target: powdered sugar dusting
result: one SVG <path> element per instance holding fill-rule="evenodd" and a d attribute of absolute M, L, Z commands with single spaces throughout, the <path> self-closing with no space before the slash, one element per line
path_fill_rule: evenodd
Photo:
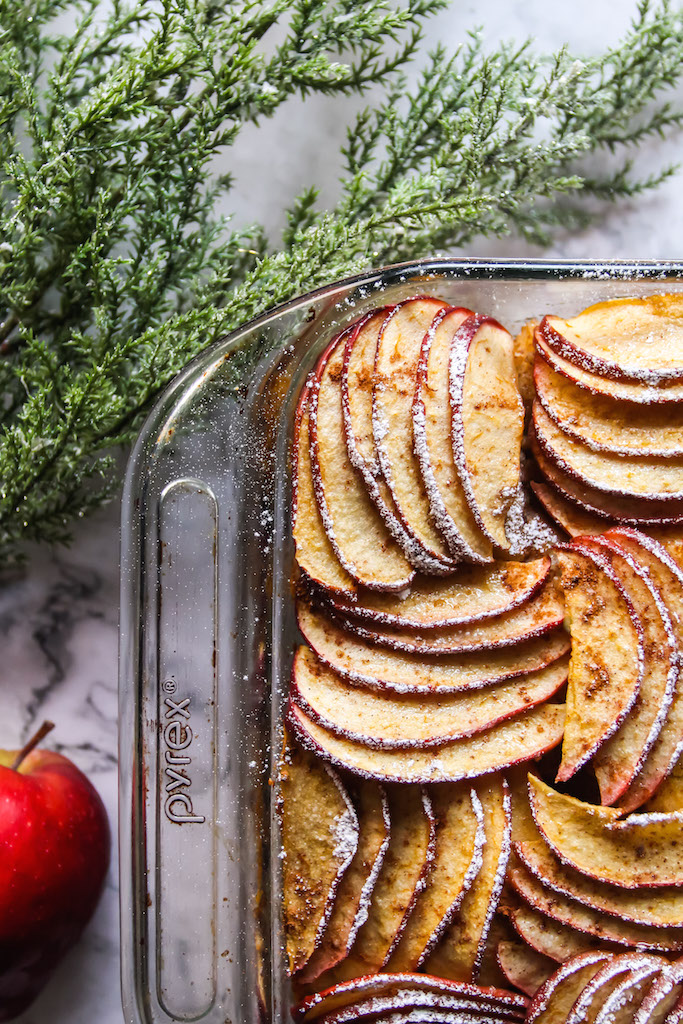
<path fill-rule="evenodd" d="M 511 838 L 512 818 L 511 795 L 507 780 L 503 779 L 503 807 L 505 818 L 505 824 L 494 882 L 490 896 L 483 927 L 473 965 L 473 980 L 478 978 L 486 948 L 489 932 L 494 915 L 497 910 L 504 883 L 511 850 Z"/>
<path fill-rule="evenodd" d="M 382 815 L 385 827 L 385 836 L 371 870 L 362 888 L 358 908 L 347 940 L 346 951 L 350 950 L 360 929 L 368 917 L 373 891 L 384 861 L 391 837 L 391 826 L 388 800 L 384 788 L 379 786 L 382 809 Z"/>

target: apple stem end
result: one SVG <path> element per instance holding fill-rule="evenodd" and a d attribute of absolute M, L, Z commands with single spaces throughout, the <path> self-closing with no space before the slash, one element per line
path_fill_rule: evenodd
<path fill-rule="evenodd" d="M 18 770 L 21 764 L 26 757 L 44 738 L 54 727 L 54 723 L 50 721 L 45 721 L 37 731 L 17 754 L 14 760 L 10 766 L 11 770 Z"/>

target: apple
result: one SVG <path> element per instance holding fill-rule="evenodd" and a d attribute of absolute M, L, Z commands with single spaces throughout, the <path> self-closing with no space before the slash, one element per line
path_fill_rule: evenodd
<path fill-rule="evenodd" d="M 304 638 L 322 662 L 349 681 L 377 691 L 389 691 L 401 694 L 447 694 L 476 689 L 537 671 L 565 656 L 569 649 L 569 638 L 562 627 L 542 637 L 489 652 L 479 652 L 440 656 L 429 660 L 418 654 L 393 651 L 365 642 L 301 599 L 297 604 L 297 625 Z"/>
<path fill-rule="evenodd" d="M 325 530 L 339 560 L 349 574 L 360 584 L 370 589 L 400 591 L 410 584 L 414 575 L 414 569 L 395 540 L 367 491 L 362 475 L 351 462 L 346 444 L 342 411 L 341 382 L 346 336 L 346 331 L 329 345 L 317 363 L 309 401 L 310 450 L 315 494 Z"/>
<path fill-rule="evenodd" d="M 341 381 L 341 397 L 345 439 L 350 460 L 361 475 L 368 493 L 390 532 L 416 570 L 430 574 L 442 574 L 443 563 L 435 557 L 405 528 L 390 489 L 382 474 L 374 438 L 372 420 L 372 404 L 375 356 L 380 332 L 385 320 L 393 311 L 394 307 L 381 307 L 364 320 L 357 334 L 350 335 L 346 341 Z"/>
<path fill-rule="evenodd" d="M 509 332 L 491 317 L 475 314 L 463 322 L 453 336 L 449 362 L 449 389 L 451 409 L 451 437 L 454 463 L 470 509 L 483 534 L 502 550 L 510 550 L 512 540 L 524 546 L 524 538 L 507 537 L 506 526 L 509 511 L 518 497 L 520 486 L 520 462 L 525 413 L 521 397 L 518 390 L 513 348 L 514 342 Z"/>
<path fill-rule="evenodd" d="M 376 750 L 359 743 L 339 737 L 313 721 L 290 699 L 287 711 L 289 722 L 301 742 L 314 752 L 337 766 L 349 769 L 362 777 L 401 783 L 417 783 L 458 781 L 505 769 L 520 762 L 533 760 L 559 744 L 563 734 L 565 711 L 564 705 L 545 704 L 518 715 L 473 737 L 446 743 L 437 749 Z"/>
<path fill-rule="evenodd" d="M 437 823 L 435 858 L 426 888 L 421 892 L 401 937 L 385 967 L 390 972 L 415 971 L 419 970 L 436 947 L 462 905 L 463 899 L 478 875 L 486 840 L 483 807 L 475 789 L 460 785 L 433 787 L 432 803 Z"/>
<path fill-rule="evenodd" d="M 328 599 L 335 610 L 347 616 L 394 627 L 411 629 L 434 628 L 463 625 L 502 615 L 525 603 L 538 592 L 549 577 L 551 566 L 550 558 L 546 556 L 528 562 L 498 562 L 484 566 L 461 565 L 453 575 L 443 579 L 417 578 L 406 595 L 399 596 L 371 593 L 364 594 L 355 602 L 332 596 Z"/>
<path fill-rule="evenodd" d="M 9 1020 L 21 1013 L 35 998 L 64 954 L 77 940 L 94 911 L 102 890 L 110 858 L 110 832 L 106 812 L 99 796 L 87 777 L 65 756 L 36 747 L 53 726 L 47 721 L 21 751 L 0 751 L 0 1020 Z"/>
<path fill-rule="evenodd" d="M 607 396 L 597 396 L 583 390 L 539 358 L 535 361 L 534 374 L 536 394 L 545 411 L 563 432 L 595 451 L 605 451 L 623 455 L 673 457 L 683 455 L 683 403 L 672 405 L 635 406 Z"/>
<path fill-rule="evenodd" d="M 665 1021 L 675 1024 L 676 1016 L 670 1020 L 668 1015 L 676 1006 L 679 1012 L 678 1019 L 680 1021 L 680 1012 L 683 1008 L 679 1002 L 683 997 L 683 961 L 679 960 L 662 968 L 658 976 L 654 981 L 646 994 L 633 1019 L 632 1024 L 660 1024 Z"/>
<path fill-rule="evenodd" d="M 565 1021 L 573 1005 L 583 989 L 610 958 L 609 954 L 598 952 L 585 952 L 567 959 L 541 987 L 534 996 L 529 1007 L 526 1024 L 539 1024 L 550 1019 L 556 1021 Z"/>
<path fill-rule="evenodd" d="M 383 628 L 373 623 L 362 624 L 340 613 L 329 610 L 342 626 L 358 637 L 368 642 L 400 651 L 427 654 L 449 654 L 479 651 L 488 651 L 522 642 L 548 633 L 562 625 L 564 618 L 564 603 L 555 581 L 551 580 L 527 602 L 496 618 L 468 623 L 456 627 L 430 628 L 419 631 L 397 628 Z"/>
<path fill-rule="evenodd" d="M 661 732 L 672 704 L 679 673 L 679 654 L 671 619 L 662 594 L 648 570 L 614 537 L 583 537 L 582 543 L 602 552 L 620 579 L 642 626 L 643 632 L 643 664 L 638 699 L 615 734 L 600 747 L 594 756 L 594 768 L 603 804 L 614 804 L 621 799 L 642 768 L 648 755 Z"/>
<path fill-rule="evenodd" d="M 514 844 L 515 853 L 522 865 L 547 888 L 593 909 L 630 923 L 662 927 L 683 927 L 683 891 L 675 888 L 658 890 L 654 895 L 650 889 L 620 889 L 589 878 L 563 864 L 544 842 L 538 832 L 536 840 L 525 840 Z"/>
<path fill-rule="evenodd" d="M 372 998 L 385 999 L 395 996 L 402 1000 L 408 993 L 425 992 L 450 998 L 477 1001 L 484 1019 L 487 1015 L 515 1018 L 523 1021 L 529 1001 L 525 996 L 502 989 L 474 985 L 416 973 L 392 973 L 359 976 L 350 981 L 337 984 L 305 998 L 293 1008 L 292 1013 L 296 1024 L 310 1024 L 340 1010 L 353 1007 Z"/>
<path fill-rule="evenodd" d="M 620 579 L 605 557 L 585 544 L 587 538 L 578 538 L 557 555 L 565 597 L 572 647 L 567 698 L 567 719 L 557 780 L 564 782 L 571 778 L 617 730 L 637 699 L 643 671 L 644 645 L 642 624 Z"/>
<path fill-rule="evenodd" d="M 314 981 L 324 972 L 334 967 L 346 957 L 365 918 L 375 885 L 388 848 L 391 828 L 388 799 L 384 788 L 376 783 L 364 780 L 357 780 L 351 791 L 359 822 L 359 833 L 356 853 L 339 886 L 329 920 L 308 963 L 297 975 L 297 984 L 308 984 Z"/>
<path fill-rule="evenodd" d="M 567 929 L 573 938 L 579 933 L 599 939 L 602 944 L 610 944 L 643 949 L 652 949 L 664 952 L 683 949 L 683 929 L 655 927 L 647 925 L 637 925 L 601 912 L 547 888 L 518 864 L 509 871 L 509 883 L 514 890 L 542 919 L 536 926 L 541 930 L 551 931 L 554 927 L 558 937 Z"/>
<path fill-rule="evenodd" d="M 510 886 L 506 896 L 506 906 L 504 911 L 509 918 L 516 933 L 525 944 L 535 951 L 559 963 L 590 950 L 599 950 L 603 952 L 620 948 L 604 938 L 580 931 L 547 915 L 535 907 L 527 903 L 521 897 L 515 905 L 509 897 L 515 892 Z"/>
<path fill-rule="evenodd" d="M 279 772 L 282 806 L 282 843 L 286 854 L 283 865 L 283 913 L 289 975 L 293 975 L 307 964 L 316 948 L 332 911 L 339 886 L 356 853 L 359 831 L 357 814 L 343 783 L 335 771 L 294 742 L 286 732 Z"/>
<path fill-rule="evenodd" d="M 495 689 L 476 690 L 452 695 L 394 695 L 353 686 L 321 663 L 310 648 L 301 645 L 295 654 L 291 685 L 291 699 L 311 719 L 339 736 L 379 749 L 440 747 L 446 742 L 474 735 L 550 699 L 567 681 L 568 660 L 555 662 L 538 673 L 498 685 Z"/>
<path fill-rule="evenodd" d="M 550 348 L 560 356 L 584 370 L 610 379 L 633 381 L 656 386 L 683 379 L 683 305 L 680 294 L 671 294 L 639 298 L 622 298 L 595 304 L 570 320 L 564 320 L 556 316 L 544 316 L 538 330 Z"/>
<path fill-rule="evenodd" d="M 548 516 L 571 537 L 601 533 L 605 528 L 606 524 L 605 520 L 573 504 L 553 485 L 547 482 L 532 481 L 530 487 Z"/>
<path fill-rule="evenodd" d="M 458 475 L 451 440 L 451 414 L 449 380 L 449 359 L 453 335 L 467 318 L 473 315 L 469 309 L 455 307 L 442 309 L 436 316 L 423 338 L 416 372 L 415 391 L 412 408 L 414 446 L 434 522 L 444 536 L 455 559 L 479 563 L 490 561 L 492 556 L 491 541 L 481 530 L 468 503 L 467 496 Z"/>
<path fill-rule="evenodd" d="M 441 573 L 452 571 L 456 564 L 445 538 L 433 519 L 429 500 L 414 447 L 412 410 L 422 341 L 438 312 L 447 308 L 447 304 L 435 298 L 420 296 L 399 304 L 386 319 L 379 336 L 374 365 L 372 419 L 374 439 L 383 476 L 390 490 L 404 527 L 430 557 L 441 565 Z"/>
<path fill-rule="evenodd" d="M 634 1011 L 652 981 L 667 964 L 665 959 L 642 953 L 626 953 L 614 957 L 611 961 L 603 966 L 579 996 L 566 1019 L 566 1024 L 584 1024 L 589 1021 L 599 1024 L 632 1024 Z"/>
<path fill-rule="evenodd" d="M 310 377 L 300 395 L 295 418 L 293 461 L 292 528 L 297 561 L 307 578 L 331 593 L 341 593 L 352 598 L 356 591 L 356 584 L 340 563 L 328 538 L 318 508 L 314 488 L 310 452 L 309 407 L 309 395 L 312 381 Z"/>
<path fill-rule="evenodd" d="M 604 494 L 638 500 L 642 507 L 669 505 L 676 510 L 683 498 L 683 459 L 671 457 L 665 459 L 640 455 L 624 456 L 605 451 L 597 452 L 563 432 L 545 411 L 539 401 L 533 406 L 533 423 L 536 440 L 547 457 L 567 476 Z"/>
<path fill-rule="evenodd" d="M 544 982 L 554 973 L 556 966 L 554 961 L 533 950 L 527 945 L 517 942 L 504 941 L 498 943 L 496 950 L 497 962 L 503 973 L 512 987 L 519 989 L 532 998 Z"/>
<path fill-rule="evenodd" d="M 478 871 L 464 895 L 457 914 L 431 955 L 424 963 L 424 969 L 429 973 L 455 980 L 476 982 L 479 976 L 493 918 L 499 903 L 505 879 L 510 850 L 511 828 L 511 794 L 506 780 L 499 774 L 478 782 L 476 789 L 483 811 L 485 839 Z"/>

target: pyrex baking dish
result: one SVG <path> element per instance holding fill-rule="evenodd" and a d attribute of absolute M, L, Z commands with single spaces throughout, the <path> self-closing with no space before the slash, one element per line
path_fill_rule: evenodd
<path fill-rule="evenodd" d="M 549 311 L 566 316 L 605 298 L 683 289 L 683 263 L 602 263 L 430 260 L 388 268 L 322 288 L 263 316 L 203 352 L 164 392 L 144 426 L 129 462 L 123 499 L 120 690 L 120 813 L 122 982 L 125 1019 L 130 1022 L 206 1021 L 215 1024 L 287 1020 L 290 996 L 282 959 L 279 912 L 279 851 L 271 775 L 281 740 L 283 702 L 296 635 L 291 597 L 290 450 L 296 398 L 305 376 L 333 333 L 371 307 L 415 294 L 430 294 L 493 315 L 513 331 L 526 319 Z"/>

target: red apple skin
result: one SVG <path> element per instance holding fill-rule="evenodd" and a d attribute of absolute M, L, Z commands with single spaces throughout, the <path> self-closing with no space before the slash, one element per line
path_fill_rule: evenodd
<path fill-rule="evenodd" d="M 10 1020 L 22 1012 L 40 992 L 58 962 L 78 938 L 94 911 L 101 894 L 110 859 L 111 836 L 106 811 L 96 790 L 82 772 L 68 759 L 54 752 L 35 750 L 25 757 L 17 771 L 9 767 L 16 753 L 0 751 L 0 1021 Z"/>

